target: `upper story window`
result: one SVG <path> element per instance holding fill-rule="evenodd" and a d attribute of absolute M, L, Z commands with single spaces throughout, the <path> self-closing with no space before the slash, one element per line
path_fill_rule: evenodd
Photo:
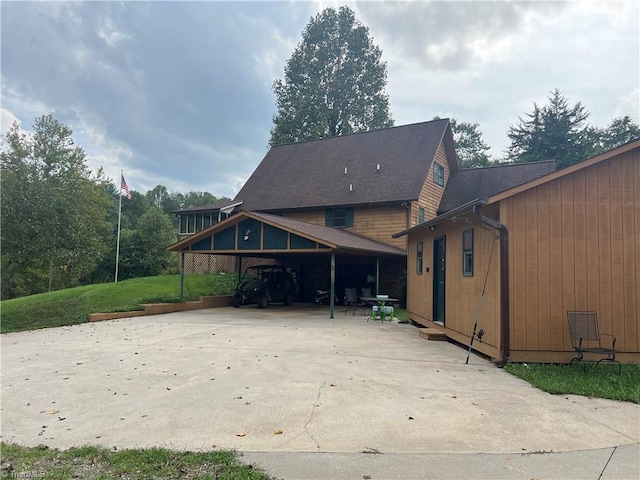
<path fill-rule="evenodd" d="M 444 186 L 444 181 L 445 171 L 443 166 L 436 162 L 434 162 L 433 165 L 433 179 L 435 183 L 441 186 Z"/>
<path fill-rule="evenodd" d="M 325 225 L 331 227 L 341 228 L 352 227 L 354 223 L 354 219 L 353 208 L 341 208 L 337 209 L 327 209 L 325 212 Z"/>
<path fill-rule="evenodd" d="M 179 234 L 192 234 L 216 224 L 218 220 L 218 212 L 212 213 L 200 213 L 180 214 Z"/>

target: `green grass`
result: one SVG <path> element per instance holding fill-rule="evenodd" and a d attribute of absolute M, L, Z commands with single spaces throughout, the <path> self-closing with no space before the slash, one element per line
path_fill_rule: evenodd
<path fill-rule="evenodd" d="M 162 276 L 139 278 L 121 281 L 117 283 L 96 284 L 13 299 L 0 302 L 1 323 L 0 328 L 1 333 L 77 324 L 87 322 L 87 315 L 93 313 L 104 313 L 122 311 L 143 310 L 142 303 L 179 302 L 180 275 L 163 275 Z M 203 295 L 224 295 L 231 294 L 238 277 L 234 274 L 185 275 L 184 294 L 184 301 L 196 300 Z"/>
<path fill-rule="evenodd" d="M 570 394 L 640 403 L 640 365 L 626 364 L 622 365 L 622 375 L 617 375 L 617 365 L 600 364 L 597 369 L 593 363 L 588 363 L 586 373 L 584 372 L 581 364 L 572 366 L 553 364 L 520 364 L 514 363 L 505 365 L 505 370 L 512 374 L 529 382 L 534 386 L 552 394 Z"/>
<path fill-rule="evenodd" d="M 86 446 L 62 451 L 42 446 L 31 448 L 2 442 L 0 445 L 2 457 L 2 479 L 19 478 L 37 478 L 61 480 L 78 478 L 95 480 L 120 479 L 140 480 L 155 479 L 184 479 L 270 480 L 270 478 L 262 471 L 241 463 L 234 452 L 226 451 L 196 452 L 178 452 L 160 448 L 121 450 L 115 451 L 95 446 Z"/>

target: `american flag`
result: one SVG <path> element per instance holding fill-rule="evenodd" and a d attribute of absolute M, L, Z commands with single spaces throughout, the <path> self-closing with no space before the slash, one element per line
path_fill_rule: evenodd
<path fill-rule="evenodd" d="M 131 195 L 127 184 L 123 175 L 122 173 L 121 175 L 121 191 L 123 191 L 125 192 L 128 199 L 131 199 Z"/>

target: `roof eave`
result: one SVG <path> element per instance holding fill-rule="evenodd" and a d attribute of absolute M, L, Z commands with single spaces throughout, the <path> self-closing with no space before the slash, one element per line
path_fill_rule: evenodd
<path fill-rule="evenodd" d="M 408 229 L 392 235 L 393 238 L 397 238 L 420 231 L 427 228 L 434 227 L 454 217 L 473 211 L 474 207 L 487 204 L 487 198 L 478 198 L 464 204 L 448 211 L 428 221 L 415 226 Z"/>

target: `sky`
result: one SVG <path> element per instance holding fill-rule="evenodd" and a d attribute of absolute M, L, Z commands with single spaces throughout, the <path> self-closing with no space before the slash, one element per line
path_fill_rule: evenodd
<path fill-rule="evenodd" d="M 28 132 L 39 115 L 51 114 L 73 130 L 75 142 L 84 148 L 91 170 L 103 167 L 107 175 L 116 180 L 123 169 L 129 188 L 143 193 L 161 184 L 172 192 L 207 191 L 218 197 L 233 198 L 266 154 L 275 107 L 273 80 L 284 77 L 284 66 L 301 39 L 302 30 L 323 8 L 348 5 L 369 31 L 387 66 L 391 113 L 397 126 L 426 121 L 440 116 L 478 124 L 494 158 L 501 158 L 509 144 L 507 130 L 533 109 L 534 102 L 544 106 L 552 89 L 559 88 L 572 105 L 580 101 L 590 113 L 589 124 L 604 128 L 613 118 L 627 115 L 640 122 L 640 1 L 563 2 L 397 1 L 336 2 L 316 1 L 64 2 L 20 2 L 0 1 L 1 51 L 0 126 L 3 134 L 15 120 Z"/>

